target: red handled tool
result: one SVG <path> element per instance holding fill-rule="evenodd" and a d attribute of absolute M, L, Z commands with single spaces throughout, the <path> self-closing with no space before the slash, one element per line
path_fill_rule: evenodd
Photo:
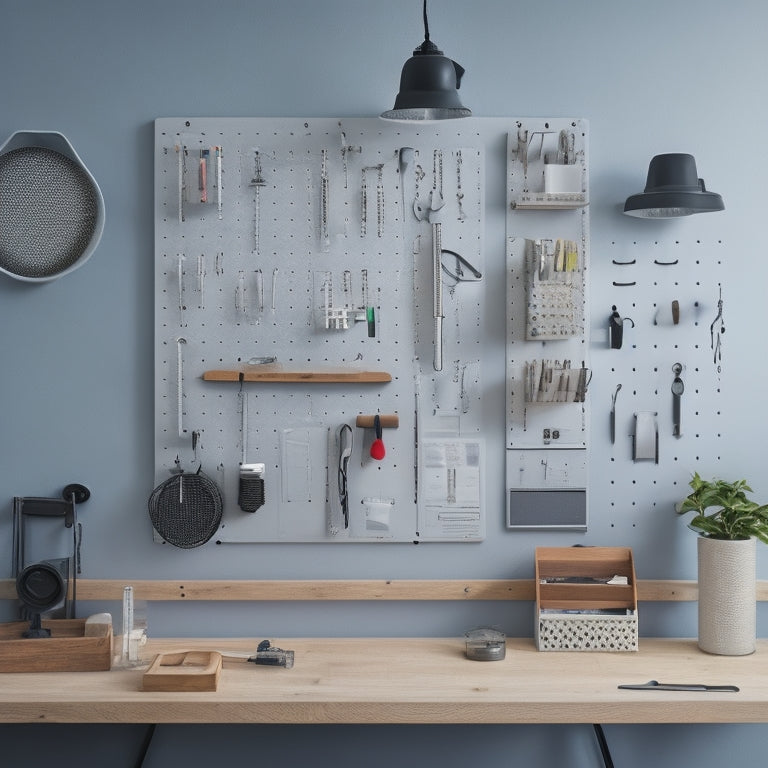
<path fill-rule="evenodd" d="M 382 428 L 380 416 L 377 413 L 374 417 L 374 422 L 375 438 L 371 445 L 370 452 L 370 456 L 375 460 L 380 461 L 385 457 L 386 451 L 382 436 Z"/>

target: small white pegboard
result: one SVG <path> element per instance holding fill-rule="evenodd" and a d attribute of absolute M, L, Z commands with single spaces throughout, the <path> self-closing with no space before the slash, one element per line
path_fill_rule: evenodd
<path fill-rule="evenodd" d="M 589 428 L 588 392 L 592 374 L 589 363 L 589 331 L 587 289 L 589 266 L 589 232 L 588 137 L 586 120 L 564 119 L 520 119 L 507 138 L 507 413 L 506 424 L 507 472 L 507 525 L 511 528 L 586 528 L 587 513 L 587 439 Z"/>
<path fill-rule="evenodd" d="M 600 418 L 592 427 L 593 488 L 607 504 L 603 511 L 605 528 L 624 538 L 646 536 L 656 542 L 656 553 L 674 545 L 672 541 L 657 542 L 658 520 L 668 520 L 676 502 L 688 493 L 687 483 L 694 471 L 718 475 L 718 465 L 728 466 L 734 461 L 722 451 L 728 427 L 721 412 L 721 378 L 728 365 L 730 336 L 723 334 L 729 298 L 733 305 L 732 287 L 728 282 L 728 242 L 720 238 L 679 232 L 669 235 L 663 230 L 620 239 L 616 238 L 601 244 L 600 294 L 606 298 L 600 306 L 593 306 L 592 357 L 602 374 L 594 384 L 593 415 L 599 406 Z M 656 432 L 655 447 L 636 457 L 638 416 Z M 622 346 L 611 348 L 609 330 L 613 307 L 623 321 Z M 613 405 L 616 437 L 609 439 L 609 413 Z M 681 394 L 676 415 L 673 386 L 679 377 Z"/>
<path fill-rule="evenodd" d="M 226 504 L 216 542 L 477 540 L 484 536 L 482 441 L 480 436 L 484 162 L 485 138 L 476 131 L 400 132 L 372 119 L 230 118 L 162 118 L 155 122 L 155 252 L 156 482 L 162 481 L 179 466 L 190 472 L 200 465 L 221 487 Z M 248 381 L 248 374 L 274 368 L 299 374 L 362 371 L 384 380 L 369 382 L 282 383 Z M 239 464 L 264 464 L 265 503 L 254 513 L 238 507 Z M 374 430 L 355 426 L 358 415 L 396 414 L 400 426 L 382 430 L 387 454 L 381 462 L 369 457 Z M 350 424 L 353 439 L 347 474 L 349 508 L 346 520 L 339 499 L 340 427 Z M 442 294 L 442 360 L 436 366 L 434 290 L 438 283 Z M 435 281 L 434 243 L 436 231 L 442 240 Z"/>

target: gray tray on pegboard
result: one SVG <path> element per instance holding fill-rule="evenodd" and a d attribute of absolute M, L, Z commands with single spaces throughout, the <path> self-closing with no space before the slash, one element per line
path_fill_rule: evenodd
<path fill-rule="evenodd" d="M 46 131 L 20 131 L 13 134 L 0 149 L 0 271 L 16 279 L 33 282 L 51 280 L 73 271 L 88 260 L 97 246 L 104 228 L 104 201 L 98 185 L 67 139 L 61 133 Z"/>

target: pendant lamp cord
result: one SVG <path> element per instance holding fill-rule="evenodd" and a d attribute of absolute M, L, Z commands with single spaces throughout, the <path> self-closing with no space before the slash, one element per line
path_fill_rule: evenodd
<path fill-rule="evenodd" d="M 425 41 L 429 41 L 430 37 L 429 36 L 428 20 L 427 15 L 427 0 L 424 0 L 423 5 L 423 17 L 425 32 Z"/>

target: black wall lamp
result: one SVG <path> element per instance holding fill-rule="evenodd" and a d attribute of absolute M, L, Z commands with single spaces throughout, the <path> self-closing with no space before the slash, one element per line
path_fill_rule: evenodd
<path fill-rule="evenodd" d="M 399 92 L 396 98 L 394 108 L 381 114 L 382 119 L 402 121 L 421 120 L 438 120 L 459 118 L 471 116 L 471 110 L 462 105 L 457 91 L 465 71 L 459 64 L 445 56 L 434 43 L 430 41 L 427 14 L 427 1 L 423 1 L 423 15 L 425 34 L 425 41 L 413 51 L 413 56 L 407 60 L 402 69 Z"/>
<path fill-rule="evenodd" d="M 697 213 L 719 211 L 725 208 L 720 195 L 706 190 L 704 180 L 698 177 L 695 161 L 693 155 L 681 153 L 670 153 L 654 156 L 650 162 L 645 189 L 643 193 L 630 196 L 625 202 L 624 213 L 631 216 L 647 218 L 668 218 L 685 216 Z"/>

